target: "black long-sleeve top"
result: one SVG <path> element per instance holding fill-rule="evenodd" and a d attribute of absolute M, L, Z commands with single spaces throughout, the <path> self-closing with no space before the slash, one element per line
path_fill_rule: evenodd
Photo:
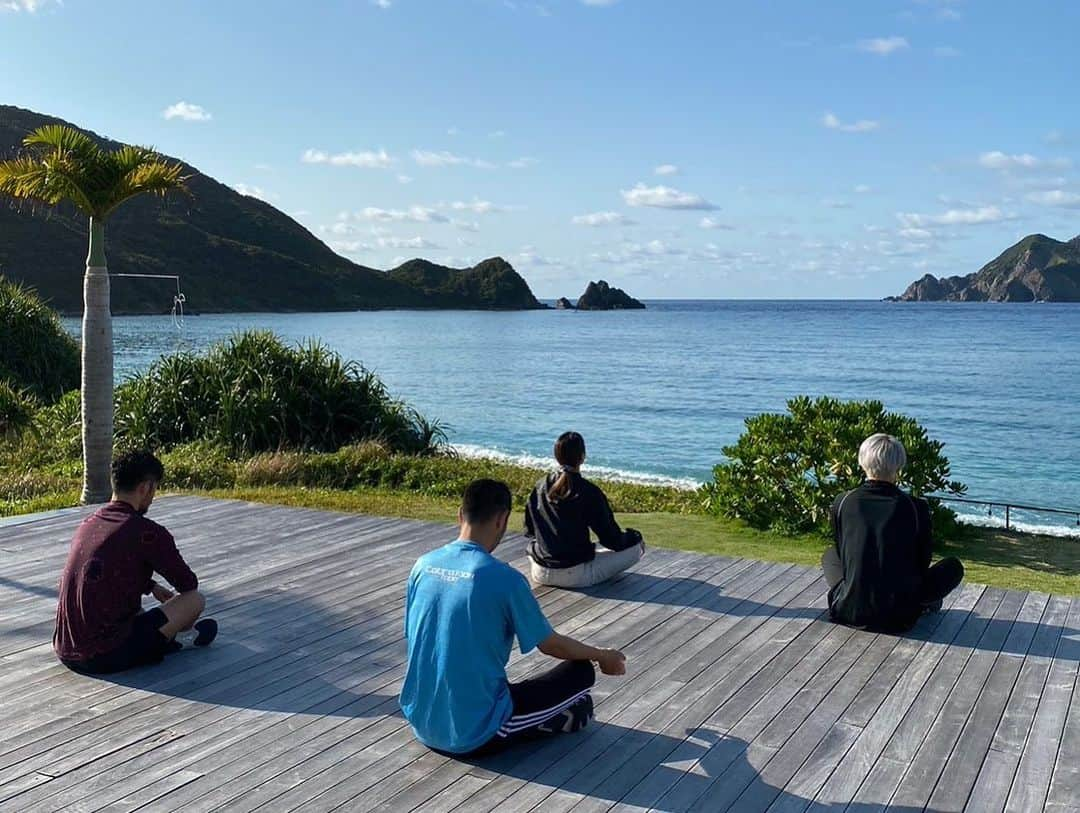
<path fill-rule="evenodd" d="M 616 521 L 608 501 L 601 489 L 576 472 L 570 472 L 571 485 L 569 494 L 563 499 L 552 501 L 548 493 L 560 473 L 553 473 L 538 482 L 531 494 L 526 507 L 525 524 L 529 556 L 539 565 L 554 569 L 567 568 L 593 560 L 595 556 L 595 548 L 589 533 L 590 529 L 595 533 L 600 544 L 609 549 L 617 551 L 626 549 L 641 541 L 637 534 L 624 532 Z"/>
<path fill-rule="evenodd" d="M 883 630 L 906 629 L 921 613 L 920 590 L 932 557 L 932 534 L 930 509 L 926 501 L 909 495 L 893 484 L 879 481 L 869 481 L 837 499 L 832 506 L 831 518 L 836 548 L 843 567 L 843 580 L 829 591 L 829 606 L 834 619 L 853 625 Z"/>

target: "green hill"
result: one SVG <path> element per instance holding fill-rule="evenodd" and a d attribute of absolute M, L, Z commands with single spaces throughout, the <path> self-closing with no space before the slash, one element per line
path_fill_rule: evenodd
<path fill-rule="evenodd" d="M 261 200 L 243 195 L 185 163 L 191 196 L 177 195 L 164 200 L 140 198 L 123 205 L 110 219 L 107 232 L 107 254 L 111 273 L 180 274 L 189 309 L 200 312 L 347 310 L 389 308 L 484 308 L 517 309 L 542 307 L 518 273 L 502 259 L 487 260 L 472 269 L 441 269 L 442 283 L 432 286 L 415 286 L 407 269 L 419 261 L 412 261 L 389 273 L 356 264 L 334 252 L 298 222 Z M 0 198 L 0 274 L 33 287 L 54 307 L 67 314 L 82 311 L 81 277 L 87 250 L 87 220 L 69 207 L 54 208 Z M 170 307 L 172 292 L 168 282 L 126 279 L 114 282 L 112 293 L 114 313 L 162 312 Z M 0 159 L 15 156 L 26 133 L 44 124 L 69 122 L 12 106 L 0 106 Z M 116 148 L 117 143 L 89 132 L 103 144 Z"/>
<path fill-rule="evenodd" d="M 902 301 L 1047 301 L 1080 302 L 1080 236 L 1065 243 L 1038 233 L 1025 237 L 977 272 L 968 275 L 937 278 L 929 274 L 911 284 L 901 296 L 894 298 Z"/>

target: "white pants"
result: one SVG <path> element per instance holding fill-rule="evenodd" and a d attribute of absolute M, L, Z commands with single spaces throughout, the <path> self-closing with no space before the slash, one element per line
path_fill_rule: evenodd
<path fill-rule="evenodd" d="M 644 544 L 638 544 L 621 551 L 612 551 L 605 548 L 597 548 L 594 560 L 567 568 L 547 568 L 531 561 L 531 578 L 534 584 L 566 588 L 576 588 L 592 586 L 608 580 L 621 573 L 636 564 L 642 558 L 644 551 Z"/>

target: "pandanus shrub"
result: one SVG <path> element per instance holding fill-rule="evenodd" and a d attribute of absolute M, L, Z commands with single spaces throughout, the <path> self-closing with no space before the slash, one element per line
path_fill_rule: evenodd
<path fill-rule="evenodd" d="M 57 314 L 32 290 L 0 277 L 0 380 L 6 380 L 13 388 L 25 390 L 43 402 L 52 403 L 69 391 L 77 389 L 79 385 L 79 349 L 75 341 L 64 329 Z"/>
<path fill-rule="evenodd" d="M 887 411 L 880 401 L 843 401 L 833 398 L 800 396 L 787 401 L 787 414 L 762 414 L 745 419 L 746 430 L 735 444 L 722 449 L 727 460 L 714 467 L 714 481 L 705 487 L 707 509 L 722 516 L 741 519 L 753 526 L 787 532 L 829 532 L 829 509 L 838 495 L 859 485 L 865 478 L 858 465 L 858 449 L 865 438 L 880 431 L 897 437 L 905 446 L 908 462 L 901 474 L 900 485 L 918 496 L 940 493 L 963 494 L 966 486 L 951 479 L 950 463 L 943 453 L 944 443 L 930 438 L 927 432 L 914 418 Z M 951 520 L 951 512 L 932 499 L 936 522 Z"/>
<path fill-rule="evenodd" d="M 117 390 L 116 421 L 118 443 L 164 449 L 195 441 L 207 441 L 224 447 L 239 456 L 284 450 L 331 451 L 363 441 L 378 441 L 394 451 L 416 454 L 430 453 L 445 446 L 446 436 L 438 422 L 429 421 L 407 405 L 393 398 L 377 375 L 314 341 L 289 346 L 268 331 L 250 331 L 238 334 L 202 354 L 184 353 L 162 358 L 143 373 L 136 374 Z"/>

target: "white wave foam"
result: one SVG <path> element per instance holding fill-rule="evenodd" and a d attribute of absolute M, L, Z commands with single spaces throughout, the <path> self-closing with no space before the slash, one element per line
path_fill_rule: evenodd
<path fill-rule="evenodd" d="M 1012 521 L 1010 523 L 1010 529 L 1026 533 L 1067 538 L 1080 538 L 1080 527 L 1067 525 L 1057 525 Z M 1003 517 L 980 514 L 973 514 L 957 512 L 958 519 L 963 523 L 982 527 L 1000 528 L 1004 530 L 1005 522 Z"/>
<path fill-rule="evenodd" d="M 701 486 L 700 482 L 691 478 L 677 478 L 658 474 L 585 464 L 582 472 L 588 476 L 612 481 L 655 486 L 664 486 L 687 490 L 695 490 Z M 510 464 L 546 470 L 554 468 L 553 458 L 534 455 L 526 452 L 512 453 L 471 444 L 455 444 L 453 448 L 459 456 L 474 459 L 491 459 Z"/>

